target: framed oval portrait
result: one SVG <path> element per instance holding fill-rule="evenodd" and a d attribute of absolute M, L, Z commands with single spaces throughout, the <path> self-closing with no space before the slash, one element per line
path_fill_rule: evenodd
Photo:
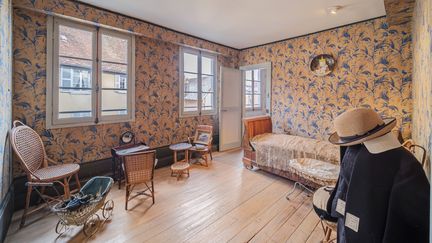
<path fill-rule="evenodd" d="M 311 61 L 310 65 L 310 69 L 315 75 L 320 76 L 325 76 L 329 74 L 334 70 L 336 62 L 332 55 L 328 54 L 322 54 L 314 57 Z"/>

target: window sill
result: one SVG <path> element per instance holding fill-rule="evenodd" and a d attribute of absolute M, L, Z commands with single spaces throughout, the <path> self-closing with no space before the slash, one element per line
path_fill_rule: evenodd
<path fill-rule="evenodd" d="M 198 117 L 209 116 L 213 116 L 217 115 L 217 112 L 213 112 L 215 113 L 210 113 L 200 114 L 202 115 L 198 114 L 181 114 L 180 113 L 179 118 L 183 118 Z"/>
<path fill-rule="evenodd" d="M 133 122 L 135 121 L 135 117 L 131 118 L 120 120 L 105 121 L 101 121 L 97 123 L 93 122 L 84 122 L 78 123 L 58 124 L 48 124 L 48 121 L 46 124 L 46 129 L 56 129 L 67 128 L 82 127 L 93 126 L 111 124 L 122 123 L 129 122 Z"/>

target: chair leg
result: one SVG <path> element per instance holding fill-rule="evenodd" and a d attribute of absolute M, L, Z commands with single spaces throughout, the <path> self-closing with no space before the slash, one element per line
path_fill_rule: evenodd
<path fill-rule="evenodd" d="M 69 180 L 68 178 L 64 178 L 63 180 L 64 184 L 64 197 L 65 201 L 67 199 L 69 199 L 70 195 Z"/>
<path fill-rule="evenodd" d="M 324 243 L 328 243 L 331 242 L 331 237 L 332 229 L 330 227 L 326 226 L 326 228 L 325 237 L 323 241 Z"/>
<path fill-rule="evenodd" d="M 42 202 L 43 198 L 43 197 L 45 194 L 46 187 L 44 186 L 42 186 L 41 189 L 40 194 L 41 192 L 41 194 L 38 200 L 37 204 L 40 204 Z"/>
<path fill-rule="evenodd" d="M 151 189 L 152 195 L 152 199 L 153 205 L 155 203 L 154 190 L 154 183 L 152 179 L 151 183 L 152 191 Z"/>
<path fill-rule="evenodd" d="M 128 210 L 128 206 L 129 192 L 129 187 L 127 184 L 125 188 L 126 190 L 125 205 L 125 210 Z"/>
<path fill-rule="evenodd" d="M 74 176 L 78 187 L 78 191 L 79 190 L 81 189 L 81 185 L 79 179 L 78 174 L 77 172 Z"/>
<path fill-rule="evenodd" d="M 25 206 L 23 214 L 21 219 L 20 228 L 22 228 L 24 226 L 27 214 L 27 213 L 29 206 L 30 200 L 31 198 L 32 186 L 28 185 L 30 186 L 27 186 L 27 192 Z"/>
<path fill-rule="evenodd" d="M 205 166 L 208 167 L 208 157 L 207 153 L 203 155 L 205 162 Z"/>
<path fill-rule="evenodd" d="M 212 150 L 210 145 L 209 150 L 209 152 L 211 160 L 213 160 L 212 154 Z"/>

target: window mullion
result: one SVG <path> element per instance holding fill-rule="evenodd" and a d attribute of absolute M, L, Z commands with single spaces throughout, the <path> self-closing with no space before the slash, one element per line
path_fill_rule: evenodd
<path fill-rule="evenodd" d="M 255 81 L 253 80 L 255 80 L 254 77 L 254 70 L 251 70 L 252 82 L 251 81 L 252 86 L 251 84 L 252 88 L 251 97 L 252 111 L 255 111 L 254 96 L 254 88 L 255 84 L 254 86 Z"/>
<path fill-rule="evenodd" d="M 101 112 L 101 89 L 102 67 L 102 63 L 99 61 L 102 59 L 101 56 L 102 51 L 101 48 L 102 47 L 101 42 L 101 34 L 100 29 L 98 26 L 96 29 L 96 39 L 94 42 L 94 48 L 93 48 L 96 52 L 94 56 L 95 76 L 96 76 L 94 84 L 93 83 L 95 98 L 94 96 L 93 103 L 94 101 L 93 110 L 93 114 L 95 114 L 95 123 L 98 123 L 100 118 Z"/>
<path fill-rule="evenodd" d="M 201 115 L 202 113 L 202 55 L 201 51 L 199 51 L 198 58 L 198 94 L 198 115 Z"/>

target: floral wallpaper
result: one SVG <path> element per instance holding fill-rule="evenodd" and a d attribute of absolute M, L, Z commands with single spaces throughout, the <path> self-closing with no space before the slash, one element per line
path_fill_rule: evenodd
<path fill-rule="evenodd" d="M 136 115 L 135 122 L 55 129 L 46 129 L 45 123 L 46 111 L 46 39 L 47 31 L 45 14 L 22 9 L 14 9 L 14 16 L 14 85 L 13 109 L 14 119 L 21 120 L 35 129 L 41 136 L 46 148 L 48 156 L 55 160 L 67 163 L 82 163 L 111 157 L 110 151 L 111 147 L 118 145 L 119 136 L 123 131 L 130 130 L 134 131 L 139 141 L 144 141 L 152 147 L 158 147 L 186 140 L 192 133 L 197 124 L 213 124 L 217 133 L 218 116 L 208 116 L 184 118 L 179 118 L 179 72 L 178 68 L 179 54 L 179 46 L 170 42 L 144 37 L 136 37 L 135 75 L 136 79 Z M 223 47 L 197 41 L 200 46 L 205 46 L 215 50 L 232 52 L 235 56 L 223 55 L 218 55 L 218 65 L 230 67 L 235 67 L 238 62 L 237 51 L 227 50 Z M 81 17 L 92 20 L 99 19 L 108 14 L 90 9 L 86 9 Z M 70 5 L 69 1 L 54 1 L 68 8 L 65 12 L 69 14 L 75 13 L 76 4 Z M 23 175 L 20 166 L 14 166 L 14 176 Z M 52 1 L 43 1 L 49 8 Z M 129 21 L 122 18 L 117 24 Z M 34 1 L 36 6 L 42 1 Z M 95 12 L 95 17 L 89 14 Z M 61 7 L 56 4 L 56 9 Z"/>
<path fill-rule="evenodd" d="M 11 87 L 12 89 L 12 18 L 11 20 L 12 12 L 12 5 L 11 0 L 0 0 L 0 174 L 1 178 L 0 183 L 0 201 L 4 198 L 12 181 L 11 167 L 11 152 L 7 134 L 11 126 L 12 106 Z"/>
<path fill-rule="evenodd" d="M 432 78 L 432 0 L 424 0 L 422 1 L 416 1 L 414 13 L 413 38 L 413 97 L 414 101 L 413 120 L 413 138 L 415 142 L 427 148 L 430 168 L 430 161 L 432 161 Z"/>
<path fill-rule="evenodd" d="M 385 17 L 285 41 L 244 50 L 240 54 L 240 66 L 268 62 L 272 62 L 272 98 L 271 105 L 274 130 L 278 132 L 287 132 L 296 135 L 321 139 L 327 139 L 328 135 L 333 130 L 332 121 L 335 116 L 350 108 L 360 106 L 372 107 L 384 116 L 396 117 L 404 139 L 411 136 L 412 97 L 411 90 L 412 83 L 411 78 L 412 63 L 411 36 L 408 25 L 388 26 Z M 313 75 L 309 69 L 309 64 L 312 58 L 319 54 L 332 54 L 336 59 L 336 67 L 333 73 L 328 76 L 320 77 Z"/>

